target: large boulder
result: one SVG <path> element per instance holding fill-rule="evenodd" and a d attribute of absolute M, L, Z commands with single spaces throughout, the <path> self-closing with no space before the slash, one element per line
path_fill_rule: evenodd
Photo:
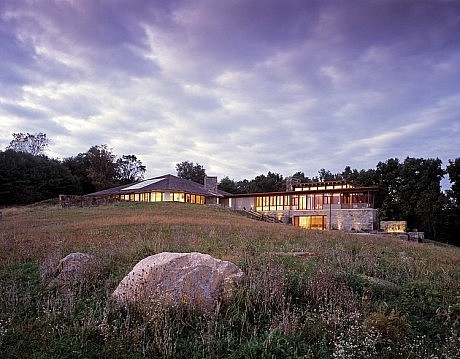
<path fill-rule="evenodd" d="M 133 269 L 120 283 L 113 293 L 113 297 L 116 301 L 124 303 L 131 303 L 144 310 L 157 305 L 164 307 L 174 307 L 183 305 L 189 308 L 204 310 L 212 310 L 219 301 L 229 299 L 231 292 L 243 277 L 243 272 L 233 263 L 216 259 L 207 254 L 195 253 L 177 253 L 165 252 L 147 257 L 136 264 Z"/>

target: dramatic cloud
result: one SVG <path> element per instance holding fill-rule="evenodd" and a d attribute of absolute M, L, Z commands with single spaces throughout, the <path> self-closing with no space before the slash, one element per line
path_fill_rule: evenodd
<path fill-rule="evenodd" d="M 0 125 L 0 149 L 6 148 L 14 132 L 45 132 L 52 140 L 49 156 L 63 158 L 85 152 L 94 144 L 107 144 L 115 154 L 135 154 L 147 167 L 149 176 L 175 172 L 175 164 L 186 160 L 201 163 L 209 174 L 241 179 L 272 171 L 288 176 L 299 170 L 312 177 L 322 167 L 338 173 L 347 165 L 360 169 L 374 168 L 377 163 L 393 157 L 440 157 L 444 162 L 460 156 L 460 2 L 445 0 L 408 1 L 247 0 L 243 1 L 181 0 L 168 1 L 132 0 L 119 1 L 101 0 L 5 0 L 0 3 Z"/>

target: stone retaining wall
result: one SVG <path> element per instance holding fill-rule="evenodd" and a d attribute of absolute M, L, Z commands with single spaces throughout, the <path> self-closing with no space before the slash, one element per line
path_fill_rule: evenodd
<path fill-rule="evenodd" d="M 59 195 L 59 201 L 61 208 L 76 207 L 91 207 L 108 204 L 117 202 L 120 200 L 117 198 L 105 197 L 101 197 L 69 195 Z"/>

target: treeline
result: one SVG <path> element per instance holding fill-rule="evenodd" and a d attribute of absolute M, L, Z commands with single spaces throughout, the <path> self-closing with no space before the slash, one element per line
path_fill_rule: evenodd
<path fill-rule="evenodd" d="M 0 207 L 15 205 L 25 205 L 57 197 L 61 194 L 71 194 L 82 195 L 123 184 L 131 183 L 142 179 L 146 169 L 134 155 L 123 155 L 117 158 L 106 145 L 94 145 L 86 152 L 62 160 L 52 159 L 43 154 L 49 142 L 45 134 L 13 134 L 13 139 L 5 150 L 0 152 Z"/>

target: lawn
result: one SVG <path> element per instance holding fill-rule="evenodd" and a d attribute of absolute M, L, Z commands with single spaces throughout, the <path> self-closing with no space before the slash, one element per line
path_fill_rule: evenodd
<path fill-rule="evenodd" d="M 3 209 L 3 217 L 0 221 L 0 352 L 2 358 L 342 358 L 460 358 L 460 248 L 413 243 L 391 238 L 364 236 L 325 231 L 309 231 L 285 225 L 259 222 L 218 207 L 175 203 L 122 203 L 100 207 L 62 209 L 57 206 L 38 206 Z M 184 308 L 164 308 L 146 317 L 133 308 L 119 308 L 110 299 L 110 295 L 120 281 L 140 259 L 162 251 L 183 252 L 197 251 L 234 262 L 245 272 L 245 280 L 230 302 L 220 305 L 211 313 L 193 312 Z M 97 264 L 86 280 L 65 290 L 48 287 L 60 259 L 72 252 L 83 252 L 96 256 Z"/>

